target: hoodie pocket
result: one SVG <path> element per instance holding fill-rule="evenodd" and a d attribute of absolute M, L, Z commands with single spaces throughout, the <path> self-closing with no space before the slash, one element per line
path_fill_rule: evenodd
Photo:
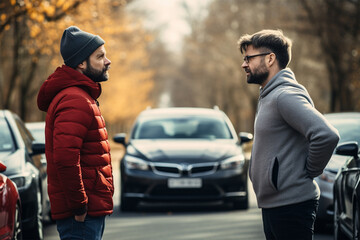
<path fill-rule="evenodd" d="M 275 157 L 272 161 L 270 165 L 269 174 L 269 181 L 272 187 L 276 190 L 278 190 L 278 186 L 279 170 L 279 163 L 277 157 Z"/>

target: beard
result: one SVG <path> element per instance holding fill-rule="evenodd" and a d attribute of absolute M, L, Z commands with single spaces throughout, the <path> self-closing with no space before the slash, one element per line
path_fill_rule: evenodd
<path fill-rule="evenodd" d="M 260 85 L 266 81 L 269 75 L 269 72 L 267 68 L 266 70 L 265 63 L 264 65 L 262 61 L 261 64 L 258 68 L 257 68 L 252 71 L 249 68 L 245 71 L 249 73 L 249 74 L 247 77 L 247 82 L 250 84 L 258 84 Z"/>
<path fill-rule="evenodd" d="M 102 70 L 98 70 L 92 67 L 88 58 L 87 62 L 87 66 L 84 72 L 83 71 L 84 75 L 85 75 L 95 82 L 100 82 L 107 81 L 109 77 L 109 76 L 107 72 L 109 68 L 109 66 L 105 66 Z"/>

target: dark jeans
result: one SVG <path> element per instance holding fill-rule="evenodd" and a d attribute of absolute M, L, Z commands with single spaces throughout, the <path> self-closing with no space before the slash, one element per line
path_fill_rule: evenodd
<path fill-rule="evenodd" d="M 85 221 L 83 222 L 77 222 L 73 216 L 69 218 L 56 221 L 57 225 L 57 229 L 62 240 L 101 240 L 104 231 L 105 225 L 105 216 L 97 217 L 86 216 Z"/>
<path fill-rule="evenodd" d="M 314 222 L 316 217 L 316 213 L 318 208 L 318 200 L 310 200 L 296 204 L 273 208 L 266 209 L 262 209 L 262 212 L 264 232 L 267 240 L 312 240 L 314 232 Z"/>

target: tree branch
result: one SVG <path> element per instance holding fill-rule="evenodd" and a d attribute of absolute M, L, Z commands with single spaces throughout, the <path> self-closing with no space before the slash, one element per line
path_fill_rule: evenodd
<path fill-rule="evenodd" d="M 56 21 L 62 18 L 66 15 L 67 15 L 68 10 L 69 11 L 71 11 L 75 9 L 83 2 L 85 1 L 83 0 L 77 0 L 79 1 L 75 1 L 66 11 L 62 11 L 53 16 L 49 16 L 49 15 L 45 13 L 44 16 L 46 20 L 50 22 L 51 21 Z"/>

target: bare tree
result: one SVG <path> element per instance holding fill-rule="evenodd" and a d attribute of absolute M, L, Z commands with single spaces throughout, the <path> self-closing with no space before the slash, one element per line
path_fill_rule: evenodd
<path fill-rule="evenodd" d="M 323 54 L 319 46 L 320 42 L 313 35 L 309 34 L 309 30 L 303 19 L 296 18 L 300 15 L 304 15 L 298 1 L 278 0 L 274 1 L 264 0 L 213 0 L 208 7 L 208 15 L 203 19 L 189 17 L 188 21 L 193 32 L 186 38 L 183 53 L 183 63 L 181 72 L 184 77 L 183 86 L 191 86 L 193 101 L 194 106 L 208 106 L 217 105 L 228 114 L 237 128 L 252 131 L 259 93 L 257 85 L 247 85 L 244 72 L 241 68 L 242 57 L 236 43 L 240 36 L 246 33 L 250 34 L 265 28 L 281 29 L 294 40 L 293 54 L 294 58 L 290 65 L 295 72 L 299 82 L 307 87 L 320 111 L 325 112 L 329 111 L 328 105 L 330 97 L 328 83 L 328 76 L 323 59 Z M 186 101 L 190 100 L 186 96 Z M 187 85 L 184 81 L 188 81 Z"/>
<path fill-rule="evenodd" d="M 360 41 L 359 37 L 360 31 L 360 0 L 301 0 L 302 5 L 307 14 L 307 19 L 311 24 L 307 25 L 311 28 L 311 33 L 316 35 L 320 41 L 320 45 L 323 52 L 327 69 L 329 73 L 331 92 L 331 98 L 330 107 L 331 111 L 348 111 L 355 110 L 356 106 L 354 103 L 355 95 L 358 95 L 360 55 Z"/>

